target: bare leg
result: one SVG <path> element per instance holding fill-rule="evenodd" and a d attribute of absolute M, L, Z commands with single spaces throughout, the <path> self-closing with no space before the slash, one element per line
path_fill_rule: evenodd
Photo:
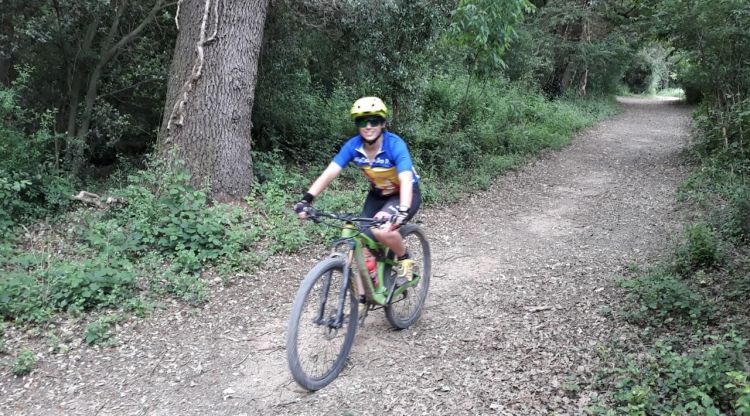
<path fill-rule="evenodd" d="M 373 234 L 377 240 L 387 246 L 397 257 L 401 257 L 406 253 L 406 249 L 404 246 L 402 238 L 398 230 L 390 230 L 391 224 L 387 223 L 382 227 L 372 229 Z M 381 211 L 376 214 L 374 218 L 389 218 L 391 214 Z"/>

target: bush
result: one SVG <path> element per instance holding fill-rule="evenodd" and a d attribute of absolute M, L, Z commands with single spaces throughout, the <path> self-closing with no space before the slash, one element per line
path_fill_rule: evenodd
<path fill-rule="evenodd" d="M 685 230 L 686 240 L 683 244 L 678 247 L 675 254 L 675 270 L 681 274 L 685 274 L 697 269 L 709 269 L 717 266 L 721 264 L 724 258 L 724 254 L 720 246 L 720 241 L 719 237 L 712 227 L 704 223 L 696 223 L 698 224 L 688 225 Z"/>
<path fill-rule="evenodd" d="M 114 260 L 101 255 L 89 259 L 60 261 L 54 260 L 43 262 L 22 264 L 21 257 L 8 275 L 0 280 L 0 313 L 4 318 L 13 319 L 19 322 L 43 322 L 48 320 L 55 311 L 79 312 L 91 309 L 118 305 L 124 300 L 133 296 L 135 280 L 130 262 L 124 259 Z"/>
<path fill-rule="evenodd" d="M 656 348 L 645 355 L 630 357 L 627 367 L 614 369 L 611 374 L 614 390 L 607 398 L 609 405 L 593 406 L 588 412 L 595 415 L 690 415 L 699 416 L 724 414 L 728 410 L 734 408 L 742 415 L 748 399 L 747 387 L 743 364 L 742 352 L 747 341 L 732 332 L 721 337 L 707 336 L 701 341 L 705 344 L 683 353 L 674 350 L 672 345 L 663 341 L 657 341 Z"/>
<path fill-rule="evenodd" d="M 37 361 L 37 360 L 32 351 L 28 350 L 23 350 L 18 356 L 13 366 L 13 374 L 19 377 L 29 374 L 33 369 Z"/>
<path fill-rule="evenodd" d="M 664 270 L 655 270 L 634 279 L 622 280 L 618 282 L 620 286 L 628 290 L 627 298 L 629 307 L 624 313 L 627 319 L 637 324 L 658 327 L 674 324 L 692 324 L 703 323 L 711 319 L 715 313 L 713 307 L 709 305 L 701 295 L 694 291 L 682 280 Z"/>
<path fill-rule="evenodd" d="M 0 280 L 0 315 L 4 319 L 14 319 L 17 323 L 30 322 L 45 322 L 51 317 L 53 310 L 51 306 L 46 302 L 45 295 L 44 285 L 33 276 L 26 273 L 16 272 L 11 272 Z"/>
<path fill-rule="evenodd" d="M 132 255 L 137 255 L 148 250 L 155 249 L 169 255 L 187 251 L 193 253 L 200 262 L 213 261 L 228 253 L 241 250 L 253 241 L 253 233 L 244 221 L 241 210 L 224 205 L 210 205 L 205 189 L 197 189 L 190 184 L 190 176 L 181 169 L 180 163 L 170 167 L 154 161 L 150 169 L 129 177 L 129 185 L 119 193 L 129 201 L 124 208 L 106 214 L 96 220 L 101 226 L 90 227 L 86 235 L 87 242 L 94 248 L 101 249 L 111 245 L 113 240 L 119 243 L 119 248 Z M 245 231 L 237 234 L 231 232 L 238 229 Z"/>
<path fill-rule="evenodd" d="M 115 345 L 115 341 L 113 340 L 111 331 L 112 327 L 122 320 L 122 317 L 118 315 L 111 315 L 98 319 L 98 320 L 87 325 L 84 334 L 84 340 L 87 344 L 92 345 L 112 346 Z"/>
<path fill-rule="evenodd" d="M 0 86 L 0 175 L 0 238 L 8 236 L 10 230 L 17 221 L 38 218 L 65 208 L 70 204 L 74 182 L 59 163 L 60 156 L 55 149 L 59 147 L 61 138 L 52 133 L 55 120 L 55 112 L 35 113 L 21 107 L 18 103 L 20 94 L 25 88 L 28 77 L 28 71 L 22 71 L 19 77 L 10 88 Z"/>

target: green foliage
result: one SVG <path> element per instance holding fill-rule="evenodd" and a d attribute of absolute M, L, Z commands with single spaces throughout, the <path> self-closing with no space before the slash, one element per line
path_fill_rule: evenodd
<path fill-rule="evenodd" d="M 256 137 L 255 156 L 263 155 L 258 150 L 270 151 L 269 157 L 273 157 L 272 151 L 281 151 L 292 160 L 304 163 L 321 158 L 327 158 L 334 153 L 347 134 L 356 134 L 348 114 L 355 92 L 345 87 L 335 87 L 333 92 L 328 96 L 313 86 L 308 75 L 300 75 L 296 77 L 290 76 L 282 80 L 286 93 L 277 93 L 279 85 L 273 85 L 274 79 L 261 80 L 258 89 L 258 107 L 254 114 L 254 136 Z M 295 108 L 304 108 L 307 115 L 302 115 L 295 111 L 289 111 Z"/>
<path fill-rule="evenodd" d="M 151 169 L 132 176 L 125 188 L 114 192 L 128 201 L 108 210 L 91 212 L 74 232 L 84 245 L 76 247 L 76 253 L 66 253 L 69 259 L 61 260 L 51 256 L 10 250 L 0 267 L 4 272 L 0 278 L 0 316 L 20 322 L 45 322 L 57 311 L 76 313 L 92 309 L 121 306 L 137 299 L 136 276 L 148 270 L 149 286 L 154 293 L 167 293 L 195 304 L 205 301 L 209 295 L 199 275 L 205 266 L 223 261 L 229 264 L 242 261 L 239 253 L 246 251 L 258 236 L 258 230 L 247 221 L 240 208 L 210 204 L 206 190 L 196 189 L 189 184 L 189 177 L 176 166 L 165 166 L 155 162 Z M 132 307 L 139 308 L 136 301 Z"/>
<path fill-rule="evenodd" d="M 697 156 L 702 158 L 702 165 L 680 188 L 680 198 L 709 206 L 712 211 L 709 220 L 714 229 L 729 243 L 740 244 L 746 244 L 750 238 L 750 188 L 747 184 L 750 173 L 750 163 L 746 155 L 742 152 L 711 151 L 706 149 L 704 141 L 699 147 Z"/>
<path fill-rule="evenodd" d="M 290 208 L 301 196 L 303 191 L 323 168 L 322 166 L 310 170 L 304 175 L 297 169 L 288 167 L 282 162 L 280 153 L 257 153 L 255 157 L 255 168 L 258 180 L 253 192 L 247 199 L 248 206 L 256 215 L 254 220 L 262 231 L 260 236 L 270 242 L 267 255 L 279 252 L 293 252 L 310 243 L 310 238 L 315 235 L 309 225 L 301 223 Z M 316 199 L 315 206 L 325 210 L 344 212 L 358 212 L 362 203 L 362 197 L 366 186 L 358 172 L 344 171 L 339 179 L 331 185 L 330 189 Z M 334 229 L 322 230 L 316 228 L 319 237 L 331 237 L 336 234 Z"/>
<path fill-rule="evenodd" d="M 670 63 L 668 57 L 668 52 L 665 48 L 658 44 L 653 44 L 641 49 L 633 58 L 633 60 L 625 74 L 623 80 L 631 92 L 638 94 L 654 94 L 658 91 L 665 88 L 669 85 L 670 77 Z"/>
<path fill-rule="evenodd" d="M 414 115 L 413 106 L 434 69 L 428 65 L 433 54 L 435 40 L 447 25 L 452 2 L 443 0 L 399 0 L 386 2 L 370 2 L 350 1 L 332 3 L 308 1 L 296 2 L 277 2 L 269 9 L 256 93 L 253 118 L 254 151 L 282 150 L 285 157 L 304 164 L 317 157 L 329 158 L 346 136 L 356 134 L 347 112 L 355 98 L 366 95 L 379 95 L 388 102 L 392 117 L 390 121 L 392 128 L 410 120 Z"/>
<path fill-rule="evenodd" d="M 31 350 L 24 350 L 19 353 L 13 366 L 13 374 L 19 377 L 29 374 L 33 369 L 37 361 L 37 359 Z"/>
<path fill-rule="evenodd" d="M 509 68 L 508 73 L 512 80 L 520 80 L 537 88 L 541 87 L 549 97 L 611 93 L 615 92 L 629 63 L 636 51 L 640 40 L 631 27 L 632 21 L 638 18 L 637 7 L 625 14 L 620 13 L 620 3 L 609 1 L 585 2 L 566 0 L 534 2 L 538 6 L 537 13 L 528 19 L 528 23 L 519 29 L 519 40 L 508 53 Z"/>
<path fill-rule="evenodd" d="M 54 112 L 47 111 L 38 113 L 18 105 L 23 93 L 27 88 L 30 71 L 23 69 L 15 82 L 9 87 L 0 86 L 0 174 L 0 238 L 9 234 L 16 222 L 21 219 L 37 218 L 54 211 L 60 211 L 69 205 L 73 182 L 67 179 L 57 161 L 60 155 L 56 152 L 59 137 L 51 132 L 55 117 Z M 29 134 L 24 130 L 33 130 Z M 30 125 L 34 128 L 24 128 Z"/>
<path fill-rule="evenodd" d="M 715 154 L 725 160 L 736 160 L 747 159 L 750 155 L 750 144 L 745 136 L 750 126 L 750 99 L 737 94 L 727 96 L 732 102 L 720 107 L 707 105 L 702 107 L 695 117 L 695 123 L 701 134 L 699 151 L 705 154 Z M 745 165 L 737 167 L 743 168 L 746 175 L 749 167 Z"/>
<path fill-rule="evenodd" d="M 720 265 L 724 259 L 724 254 L 720 246 L 719 237 L 712 227 L 704 223 L 698 223 L 686 226 L 685 233 L 686 241 L 676 249 L 675 258 L 675 268 L 678 273 L 685 274 L 697 269 L 708 269 Z"/>
<path fill-rule="evenodd" d="M 115 342 L 112 336 L 111 330 L 116 324 L 122 320 L 122 317 L 118 315 L 110 315 L 101 318 L 87 325 L 84 334 L 84 341 L 90 345 L 99 345 L 107 347 L 115 345 Z"/>
<path fill-rule="evenodd" d="M 703 344 L 691 350 L 683 352 L 676 351 L 671 344 L 663 341 L 657 341 L 656 348 L 647 355 L 631 356 L 625 368 L 617 368 L 612 373 L 614 393 L 608 398 L 611 404 L 606 406 L 598 405 L 589 409 L 590 413 L 596 415 L 649 415 L 653 414 L 702 416 L 709 415 L 723 415 L 734 406 L 738 413 L 748 398 L 745 379 L 746 375 L 742 370 L 744 361 L 742 351 L 747 341 L 732 332 L 721 337 L 708 336 L 701 340 Z"/>
<path fill-rule="evenodd" d="M 0 279 L 0 314 L 5 318 L 14 319 L 18 322 L 43 322 L 49 319 L 54 311 L 78 312 L 94 308 L 120 305 L 121 301 L 132 296 L 134 288 L 134 277 L 131 263 L 124 259 L 113 260 L 102 254 L 85 260 L 75 261 L 62 261 L 56 260 L 40 261 L 31 257 L 19 256 L 11 259 L 12 264 L 6 266 L 10 271 L 6 277 Z"/>
<path fill-rule="evenodd" d="M 513 40 L 517 37 L 516 27 L 522 23 L 525 13 L 530 13 L 535 10 L 535 6 L 527 0 L 461 0 L 453 14 L 449 33 L 450 39 L 458 45 L 465 47 L 467 57 L 468 67 L 483 78 L 495 73 L 505 67 L 503 56 Z"/>
<path fill-rule="evenodd" d="M 3 40 L 0 44 L 0 52 L 13 66 L 38 68 L 28 78 L 29 88 L 23 93 L 22 100 L 33 112 L 41 114 L 50 109 L 57 109 L 55 131 L 65 134 L 57 135 L 56 160 L 62 162 L 64 172 L 77 165 L 82 166 L 82 177 L 97 176 L 89 165 L 110 165 L 119 158 L 143 154 L 153 142 L 164 104 L 165 87 L 176 31 L 172 14 L 174 6 L 156 16 L 159 25 L 149 24 L 129 42 L 119 43 L 123 36 L 139 26 L 156 1 L 130 2 L 111 4 L 97 0 L 61 0 L 53 3 L 41 1 L 7 1 L 0 3 L 1 26 L 13 28 L 2 32 Z M 96 94 L 91 114 L 85 114 L 85 99 L 93 80 Z M 78 131 L 85 117 L 90 122 L 88 131 Z M 35 131 L 35 126 L 27 124 L 23 130 L 27 133 Z M 98 66 L 102 70 L 100 78 L 91 76 Z M 107 50 L 115 46 L 119 48 L 113 56 Z M 14 78 L 12 69 L 1 76 Z"/>
<path fill-rule="evenodd" d="M 670 326 L 674 324 L 696 324 L 708 322 L 715 313 L 714 308 L 705 300 L 703 296 L 693 290 L 682 280 L 664 270 L 655 270 L 633 279 L 622 279 L 618 281 L 619 285 L 628 290 L 627 297 L 628 309 L 624 311 L 624 316 L 629 320 L 637 324 L 654 327 Z"/>
<path fill-rule="evenodd" d="M 680 49 L 685 55 L 686 62 L 685 69 L 681 74 L 681 81 L 686 84 L 688 90 L 696 89 L 712 102 L 722 107 L 728 102 L 727 95 L 739 94 L 746 97 L 750 83 L 750 70 L 746 63 L 750 57 L 750 4 L 743 0 L 723 0 L 711 2 L 696 0 L 663 0 L 654 3 L 656 20 L 660 23 L 651 27 L 659 36 L 669 41 L 673 47 Z"/>
<path fill-rule="evenodd" d="M 122 208 L 113 210 L 93 219 L 83 233 L 85 240 L 92 248 L 102 251 L 114 252 L 136 257 L 151 250 L 156 250 L 172 258 L 178 271 L 182 270 L 193 272 L 200 270 L 205 263 L 211 263 L 244 249 L 255 240 L 256 233 L 244 220 L 242 210 L 224 205 L 211 205 L 205 189 L 198 189 L 190 185 L 190 176 L 180 169 L 182 165 L 168 166 L 156 160 L 151 163 L 150 168 L 129 177 L 129 183 L 120 193 L 128 202 Z"/>
<path fill-rule="evenodd" d="M 750 240 L 750 186 L 741 185 L 733 189 L 729 196 L 729 202 L 724 208 L 719 220 L 722 225 L 722 234 L 727 235 L 735 241 L 746 243 Z"/>
<path fill-rule="evenodd" d="M 727 375 L 731 381 L 724 386 L 728 390 L 735 392 L 737 398 L 733 405 L 734 410 L 738 416 L 750 416 L 750 383 L 748 383 L 748 374 L 738 371 L 731 371 L 727 373 Z"/>
<path fill-rule="evenodd" d="M 123 299 L 131 297 L 135 280 L 132 270 L 132 264 L 123 258 L 116 260 L 100 255 L 83 262 L 70 262 L 64 261 L 57 264 L 52 264 L 49 270 L 42 273 L 42 278 L 45 282 L 47 293 L 47 301 L 55 308 L 59 310 L 80 311 L 96 307 L 117 306 Z"/>
<path fill-rule="evenodd" d="M 546 148 L 560 148 L 568 143 L 574 132 L 613 112 L 613 105 L 608 100 L 570 101 L 548 101 L 541 94 L 524 91 L 501 81 L 487 81 L 480 91 L 470 91 L 462 111 L 456 111 L 462 99 L 464 81 L 457 82 L 451 77 L 433 79 L 428 87 L 423 105 L 426 122 L 410 125 L 403 134 L 406 138 L 420 174 L 428 178 L 442 182 L 449 186 L 452 182 L 462 187 L 473 178 L 480 178 L 480 186 L 487 183 L 485 178 L 491 178 L 501 174 L 524 157 L 535 154 Z M 491 173 L 489 177 L 483 175 L 475 176 L 479 172 Z M 498 167 L 494 173 L 488 168 Z"/>
<path fill-rule="evenodd" d="M 4 318 L 16 319 L 18 323 L 28 322 L 43 322 L 49 319 L 52 313 L 51 306 L 45 302 L 45 297 L 44 285 L 37 279 L 33 276 L 25 273 L 17 272 L 12 272 L 7 274 L 0 282 L 0 314 Z"/>

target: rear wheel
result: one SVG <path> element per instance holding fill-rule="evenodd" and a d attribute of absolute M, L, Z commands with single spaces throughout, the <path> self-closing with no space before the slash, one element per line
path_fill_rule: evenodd
<path fill-rule="evenodd" d="M 404 329 L 414 324 L 420 316 L 428 293 L 431 271 L 431 255 L 428 241 L 422 229 L 414 224 L 407 224 L 400 229 L 404 243 L 414 261 L 413 276 L 412 282 L 418 280 L 414 286 L 408 288 L 400 294 L 393 297 L 389 304 L 385 306 L 386 318 L 393 327 L 399 329 Z"/>
<path fill-rule="evenodd" d="M 289 323 L 287 341 L 287 355 L 289 368 L 296 382 L 309 391 L 319 390 L 334 380 L 344 367 L 355 337 L 358 319 L 358 305 L 353 291 L 344 279 L 345 261 L 334 256 L 319 263 L 305 277 L 295 298 Z M 342 290 L 346 291 L 343 295 L 342 312 L 339 320 L 339 307 Z"/>

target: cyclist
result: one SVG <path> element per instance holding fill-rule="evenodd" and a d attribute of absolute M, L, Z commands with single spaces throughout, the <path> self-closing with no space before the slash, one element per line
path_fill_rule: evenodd
<path fill-rule="evenodd" d="M 354 102 L 350 114 L 358 130 L 358 134 L 347 140 L 333 160 L 293 208 L 302 220 L 306 218 L 305 208 L 311 206 L 313 201 L 338 175 L 346 165 L 352 162 L 360 168 L 371 184 L 370 190 L 365 199 L 362 217 L 386 218 L 390 220 L 380 227 L 372 229 L 372 235 L 397 255 L 399 277 L 410 279 L 413 263 L 398 231 L 399 227 L 414 216 L 421 204 L 421 194 L 419 188 L 419 178 L 413 166 L 412 160 L 405 141 L 397 135 L 386 130 L 387 107 L 379 97 L 363 97 Z"/>

